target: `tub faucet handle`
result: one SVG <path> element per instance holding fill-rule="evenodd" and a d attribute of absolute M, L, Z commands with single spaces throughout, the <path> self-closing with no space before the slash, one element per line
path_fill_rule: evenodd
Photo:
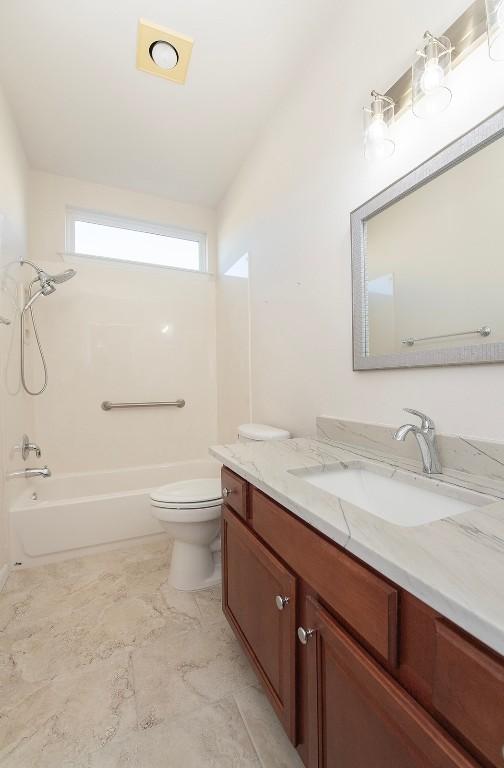
<path fill-rule="evenodd" d="M 31 451 L 35 452 L 36 457 L 40 458 L 42 454 L 40 447 L 36 444 L 30 442 L 28 435 L 24 434 L 22 438 L 21 449 L 21 453 L 23 460 L 27 460 L 29 456 Z"/>

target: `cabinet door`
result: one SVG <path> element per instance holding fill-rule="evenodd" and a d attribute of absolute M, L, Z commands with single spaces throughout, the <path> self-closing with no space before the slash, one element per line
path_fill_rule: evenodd
<path fill-rule="evenodd" d="M 296 579 L 290 572 L 229 509 L 223 507 L 223 610 L 261 679 L 277 714 L 291 740 L 295 740 L 295 663 L 296 641 Z"/>
<path fill-rule="evenodd" d="M 313 634 L 309 634 L 304 650 L 308 655 L 309 743 L 309 768 L 354 768 L 368 766 L 375 768 L 475 768 L 476 764 L 410 696 L 344 631 L 338 625 L 327 612 L 312 599 L 307 597 L 308 603 L 306 616 Z"/>

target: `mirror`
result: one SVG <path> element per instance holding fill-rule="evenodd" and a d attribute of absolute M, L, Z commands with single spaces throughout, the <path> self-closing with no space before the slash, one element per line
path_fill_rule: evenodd
<path fill-rule="evenodd" d="M 354 346 L 354 370 L 383 368 L 494 362 L 504 361 L 504 228 L 501 223 L 504 182 L 504 114 L 503 109 L 351 214 L 352 240 Z"/>

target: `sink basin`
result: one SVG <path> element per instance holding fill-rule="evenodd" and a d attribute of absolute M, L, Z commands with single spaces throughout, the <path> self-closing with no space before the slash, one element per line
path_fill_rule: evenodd
<path fill-rule="evenodd" d="M 419 476 L 405 471 L 396 470 L 391 477 L 390 468 L 359 461 L 344 465 L 340 464 L 331 466 L 322 471 L 305 470 L 292 472 L 305 481 L 390 523 L 404 527 L 416 527 L 457 515 L 496 502 L 495 498 L 448 484 L 433 478 Z"/>

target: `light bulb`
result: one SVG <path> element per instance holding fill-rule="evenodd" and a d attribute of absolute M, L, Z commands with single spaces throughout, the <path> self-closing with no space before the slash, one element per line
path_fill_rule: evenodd
<path fill-rule="evenodd" d="M 389 157 L 394 153 L 395 147 L 395 143 L 391 136 L 391 128 L 394 118 L 394 101 L 388 97 L 372 90 L 371 95 L 373 99 L 369 107 L 364 107 L 364 143 L 365 155 L 368 160 L 380 160 Z"/>
<path fill-rule="evenodd" d="M 178 64 L 178 54 L 176 49 L 172 45 L 165 41 L 157 41 L 150 47 L 150 55 L 156 65 L 165 70 L 173 69 Z"/>
<path fill-rule="evenodd" d="M 378 114 L 373 116 L 368 129 L 368 139 L 374 142 L 382 141 L 388 137 L 388 128 L 385 122 L 384 118 L 382 114 Z"/>
<path fill-rule="evenodd" d="M 424 36 L 424 45 L 417 53 L 417 57 L 412 67 L 412 85 L 413 95 L 412 104 L 413 112 L 417 117 L 426 118 L 434 117 L 442 112 L 449 106 L 452 96 L 451 91 L 447 84 L 447 77 L 450 71 L 451 63 L 451 53 L 452 49 L 450 41 L 446 37 L 435 38 L 427 31 Z"/>
<path fill-rule="evenodd" d="M 421 78 L 421 87 L 424 93 L 428 94 L 441 86 L 444 78 L 444 72 L 437 58 L 437 57 L 426 60 L 424 72 Z"/>
<path fill-rule="evenodd" d="M 390 137 L 389 127 L 387 125 L 382 114 L 377 114 L 373 116 L 368 128 L 366 140 L 366 154 L 369 159 L 376 160 L 380 160 L 389 157 L 393 154 L 395 148 L 395 144 Z"/>

